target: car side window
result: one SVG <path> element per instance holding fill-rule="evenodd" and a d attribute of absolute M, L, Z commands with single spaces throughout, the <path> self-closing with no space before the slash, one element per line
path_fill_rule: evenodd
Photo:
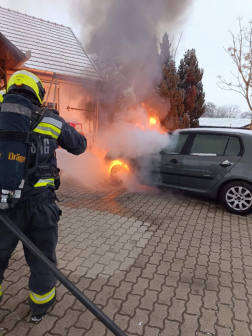
<path fill-rule="evenodd" d="M 223 156 L 226 148 L 229 137 L 228 135 L 208 134 L 196 134 L 193 143 L 190 153 L 190 155 L 201 156 Z"/>
<path fill-rule="evenodd" d="M 241 151 L 241 145 L 240 140 L 236 137 L 230 137 L 225 153 L 225 156 L 238 156 Z"/>
<path fill-rule="evenodd" d="M 170 141 L 169 144 L 162 152 L 166 154 L 172 154 L 176 155 L 180 154 L 188 138 L 189 134 L 183 133 L 178 133 L 176 134 L 175 134 L 170 137 Z"/>

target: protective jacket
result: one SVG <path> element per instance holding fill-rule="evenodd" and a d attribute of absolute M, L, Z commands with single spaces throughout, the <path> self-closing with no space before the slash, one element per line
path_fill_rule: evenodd
<path fill-rule="evenodd" d="M 39 136 L 39 148 L 34 142 L 31 146 L 29 166 L 34 166 L 38 150 L 38 168 L 29 178 L 22 192 L 22 196 L 19 202 L 20 203 L 29 201 L 39 203 L 42 201 L 46 204 L 46 200 L 51 201 L 55 198 L 54 192 L 59 186 L 59 178 L 57 166 L 57 161 L 55 151 L 59 146 L 66 150 L 71 154 L 78 155 L 84 152 L 87 146 L 86 138 L 78 132 L 61 118 L 57 110 L 42 109 L 32 104 L 32 120 L 36 127 L 32 130 Z M 27 99 L 20 95 L 7 94 L 4 99 L 1 106 L 1 113 L 4 113 L 6 100 L 11 98 L 12 104 L 23 105 Z"/>

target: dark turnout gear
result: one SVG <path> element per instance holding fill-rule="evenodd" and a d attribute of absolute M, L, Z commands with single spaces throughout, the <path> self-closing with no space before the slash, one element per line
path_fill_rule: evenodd
<path fill-rule="evenodd" d="M 14 209 L 2 210 L 11 219 L 41 251 L 52 262 L 56 265 L 56 259 L 55 248 L 58 237 L 58 230 L 57 223 L 59 219 L 60 211 L 56 203 L 42 204 L 38 204 L 34 206 L 29 206 L 25 203 L 21 205 L 17 204 Z M 31 292 L 32 301 L 36 303 L 36 295 L 40 296 L 49 293 L 56 284 L 56 279 L 48 270 L 44 265 L 40 263 L 26 247 L 24 249 L 25 257 L 31 271 L 31 275 L 29 281 L 29 287 L 32 293 Z M 9 258 L 17 246 L 18 240 L 4 225 L 0 225 L 0 284 L 3 280 L 4 272 L 8 265 Z M 33 221 L 35 217 L 37 221 Z"/>
<path fill-rule="evenodd" d="M 7 95 L 2 103 L 0 117 L 0 151 L 1 155 L 0 174 L 0 183 L 1 189 L 12 191 L 16 191 L 24 178 L 25 168 L 25 164 L 29 147 L 28 143 L 31 119 L 33 104 L 28 99 L 24 98 L 20 99 L 20 104 L 16 104 L 17 100 L 15 95 Z M 5 198 L 8 197 L 5 193 Z"/>
<path fill-rule="evenodd" d="M 7 210 L 3 210 L 8 216 L 27 236 L 55 265 L 56 263 L 56 256 L 55 251 L 58 235 L 58 223 L 60 211 L 55 203 L 56 196 L 54 191 L 59 187 L 59 177 L 55 152 L 58 146 L 75 155 L 79 155 L 85 151 L 87 144 L 85 137 L 78 132 L 61 118 L 56 110 L 42 109 L 32 104 L 29 109 L 32 110 L 31 119 L 32 131 L 39 139 L 39 143 L 32 141 L 30 148 L 28 171 L 34 171 L 29 175 L 22 191 L 21 197 L 15 207 Z M 30 306 L 33 314 L 33 319 L 38 322 L 55 300 L 56 293 L 55 291 L 56 279 L 39 260 L 34 257 L 28 249 L 24 247 L 26 260 L 31 270 L 29 285 L 31 292 L 29 299 Z M 2 289 L 1 285 L 3 280 L 4 272 L 8 265 L 8 261 L 18 242 L 18 239 L 2 225 L 0 221 L 0 302 L 2 297 Z M 22 95 L 7 94 L 3 101 L 0 116 L 4 111 L 5 100 L 12 99 L 12 104 L 22 106 L 31 101 Z"/>
<path fill-rule="evenodd" d="M 24 113 L 31 115 L 31 128 L 34 139 L 32 141 L 29 154 L 25 155 L 26 144 L 20 141 L 11 140 L 1 141 L 0 144 L 3 148 L 4 155 L 1 156 L 0 177 L 0 188 L 7 190 L 14 190 L 7 187 L 8 183 L 12 188 L 13 184 L 9 183 L 14 179 L 15 187 L 21 182 L 22 177 L 17 174 L 13 174 L 12 170 L 7 168 L 14 166 L 15 173 L 22 164 L 24 165 L 24 161 L 9 160 L 9 156 L 12 155 L 16 158 L 24 158 L 27 156 L 26 165 L 28 160 L 28 174 L 27 182 L 22 191 L 22 196 L 20 202 L 25 201 L 32 195 L 39 198 L 41 195 L 36 188 L 43 188 L 58 189 L 59 185 L 59 178 L 55 151 L 59 145 L 64 149 L 73 154 L 78 155 L 84 152 L 87 145 L 85 137 L 83 136 L 61 118 L 56 110 L 42 109 L 35 106 L 25 97 L 18 95 L 7 94 L 2 104 L 0 116 L 0 138 L 4 128 L 9 129 L 15 125 L 17 131 L 28 131 L 27 126 L 22 120 L 28 117 L 21 114 Z M 22 113 L 13 113 L 10 109 L 18 111 Z M 12 118 L 13 122 L 8 121 Z M 6 164 L 3 162 L 6 158 Z M 23 122 L 24 126 L 21 128 Z"/>

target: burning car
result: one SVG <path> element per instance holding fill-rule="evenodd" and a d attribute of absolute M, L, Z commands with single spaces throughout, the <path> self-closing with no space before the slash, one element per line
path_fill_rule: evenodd
<path fill-rule="evenodd" d="M 173 133 L 169 133 L 172 140 L 175 136 L 177 141 L 170 141 L 169 145 L 158 153 L 145 157 L 140 157 L 132 160 L 122 155 L 116 158 L 109 154 L 104 158 L 109 165 L 109 171 L 114 180 L 118 172 L 123 171 L 129 171 L 133 174 L 137 174 L 139 178 L 140 183 L 148 185 L 154 185 L 162 187 L 168 187 L 191 192 L 203 196 L 219 199 L 229 212 L 240 215 L 246 215 L 252 212 L 252 161 L 250 153 L 250 149 L 252 145 L 252 135 L 251 131 L 242 129 L 220 128 L 202 128 L 198 129 L 188 129 Z"/>

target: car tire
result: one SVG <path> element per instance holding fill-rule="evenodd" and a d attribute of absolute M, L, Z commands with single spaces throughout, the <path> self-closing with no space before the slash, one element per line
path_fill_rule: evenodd
<path fill-rule="evenodd" d="M 122 170 L 121 166 L 117 165 L 115 166 L 111 169 L 110 175 L 111 183 L 114 186 L 118 186 L 122 184 L 122 180 L 119 175 Z"/>
<path fill-rule="evenodd" d="M 245 216 L 251 213 L 252 211 L 252 186 L 250 183 L 243 181 L 232 181 L 234 182 L 230 182 L 224 186 L 221 190 L 220 195 L 220 200 L 228 212 L 238 215 Z"/>

